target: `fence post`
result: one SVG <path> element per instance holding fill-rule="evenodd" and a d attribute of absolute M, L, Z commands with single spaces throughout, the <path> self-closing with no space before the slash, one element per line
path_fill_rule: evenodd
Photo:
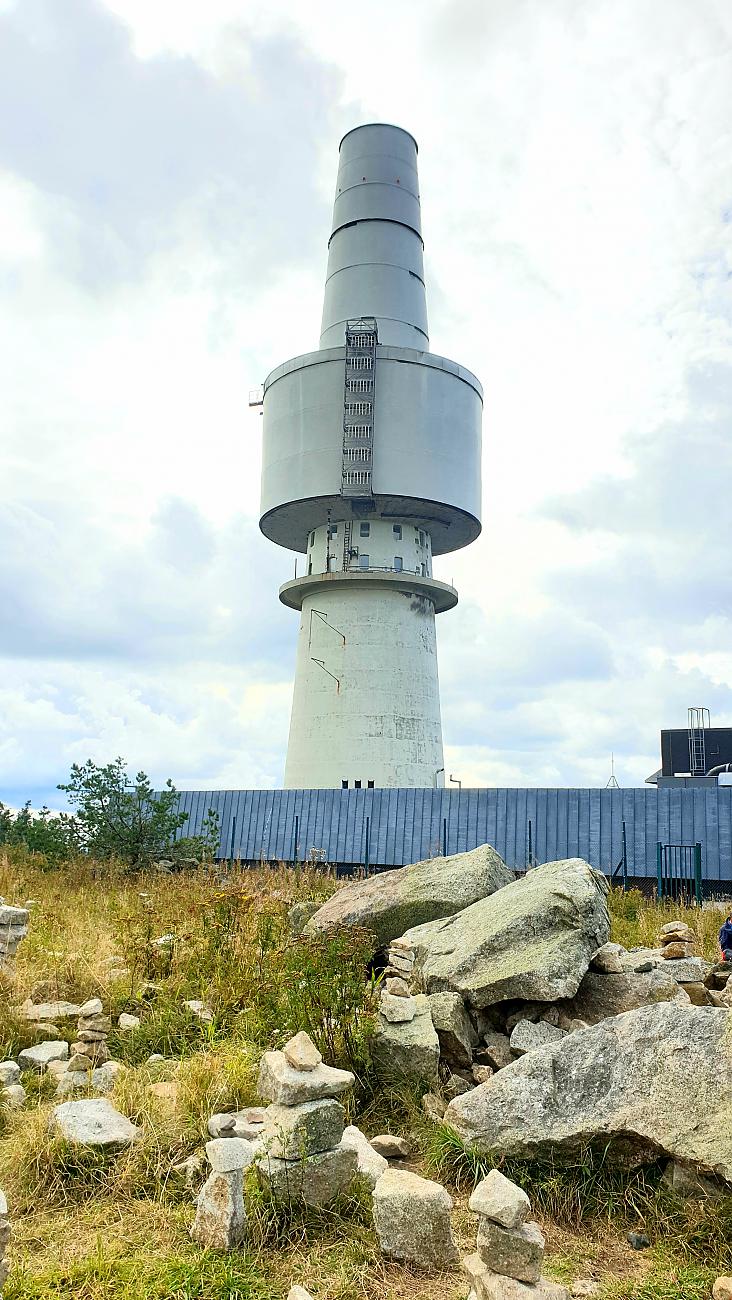
<path fill-rule="evenodd" d="M 662 861 L 663 851 L 661 842 L 657 842 L 657 897 L 659 901 L 663 898 L 662 877 Z"/>

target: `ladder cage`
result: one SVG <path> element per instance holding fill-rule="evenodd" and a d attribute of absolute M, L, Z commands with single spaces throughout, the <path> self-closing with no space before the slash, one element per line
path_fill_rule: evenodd
<path fill-rule="evenodd" d="M 367 500 L 372 498 L 372 461 L 373 449 L 375 365 L 378 331 L 376 318 L 366 318 L 347 321 L 345 333 L 345 352 L 341 496 L 347 499 Z M 345 569 L 350 561 L 349 548 L 344 547 L 343 564 Z M 353 394 L 359 394 L 359 400 L 353 401 Z M 352 468 L 357 462 L 362 468 Z M 351 445 L 356 440 L 359 446 Z"/>

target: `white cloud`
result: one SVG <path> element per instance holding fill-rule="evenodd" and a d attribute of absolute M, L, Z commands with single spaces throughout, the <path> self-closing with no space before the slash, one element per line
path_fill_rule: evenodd
<path fill-rule="evenodd" d="M 631 0 L 429 0 L 419 8 L 373 0 L 368 14 L 333 0 L 304 8 L 285 0 L 156 0 L 71 0 L 62 14 L 52 0 L 4 1 L 0 11 L 0 377 L 3 395 L 0 584 L 3 602 L 0 777 L 9 792 L 51 788 L 75 758 L 116 754 L 182 784 L 275 785 L 281 780 L 297 619 L 279 608 L 275 587 L 292 573 L 293 558 L 258 535 L 259 415 L 247 409 L 247 394 L 276 363 L 316 343 L 338 134 L 359 120 L 396 120 L 419 137 L 432 347 L 472 367 L 485 383 L 484 534 L 472 548 L 441 560 L 438 575 L 456 580 L 463 604 L 439 620 L 446 763 L 465 781 L 517 784 L 605 783 L 614 749 L 621 783 L 638 783 L 656 766 L 658 728 L 684 722 L 687 703 L 708 703 L 718 721 L 731 716 L 729 538 L 732 203 L 729 168 L 732 85 L 732 15 L 720 0 L 662 0 L 640 7 Z"/>

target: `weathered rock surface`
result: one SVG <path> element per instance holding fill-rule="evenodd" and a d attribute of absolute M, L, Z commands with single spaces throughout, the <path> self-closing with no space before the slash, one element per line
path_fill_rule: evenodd
<path fill-rule="evenodd" d="M 282 1051 L 269 1051 L 264 1054 L 261 1060 L 258 1083 L 258 1092 L 261 1097 L 281 1105 L 289 1106 L 338 1095 L 346 1091 L 353 1085 L 355 1078 L 352 1073 L 322 1064 L 311 1070 L 295 1069 L 288 1063 Z"/>
<path fill-rule="evenodd" d="M 493 1272 L 528 1283 L 536 1283 L 540 1280 L 544 1251 L 544 1238 L 537 1224 L 533 1222 L 524 1223 L 520 1228 L 508 1229 L 481 1217 L 477 1238 L 477 1250 L 482 1260 Z"/>
<path fill-rule="evenodd" d="M 66 1061 L 69 1056 L 69 1047 L 67 1042 L 51 1040 L 36 1045 L 21 1051 L 18 1056 L 18 1062 L 22 1070 L 28 1070 L 38 1073 L 44 1073 L 51 1061 Z"/>
<path fill-rule="evenodd" d="M 14 1060 L 0 1061 L 0 1087 L 5 1087 L 20 1083 L 20 1067 Z"/>
<path fill-rule="evenodd" d="M 19 1009 L 22 1016 L 26 1019 L 32 1021 L 53 1021 L 61 1019 L 78 1017 L 79 1012 L 79 1006 L 70 1002 L 60 1001 L 34 1004 L 32 999 L 27 999 Z"/>
<path fill-rule="evenodd" d="M 243 1192 L 243 1172 L 239 1169 L 231 1172 L 213 1172 L 199 1193 L 195 1220 L 191 1230 L 192 1239 L 205 1248 L 216 1250 L 230 1250 L 243 1240 L 246 1234 L 247 1223 Z"/>
<path fill-rule="evenodd" d="M 407 1079 L 430 1083 L 436 1081 L 440 1054 L 439 1040 L 432 1022 L 429 999 L 424 995 L 418 995 L 414 997 L 415 1013 L 414 1018 L 407 1022 L 389 1022 L 379 1013 L 377 1024 L 371 1043 L 372 1057 L 378 1076 L 387 1082 Z"/>
<path fill-rule="evenodd" d="M 372 1147 L 381 1155 L 387 1159 L 404 1159 L 408 1157 L 411 1149 L 408 1140 L 397 1135 L 387 1133 L 374 1136 L 371 1140 Z"/>
<path fill-rule="evenodd" d="M 416 1013 L 415 1001 L 413 997 L 395 996 L 386 991 L 381 994 L 379 1005 L 379 1011 L 382 1017 L 390 1023 L 405 1023 L 413 1020 Z"/>
<path fill-rule="evenodd" d="M 560 1013 L 569 1019 L 578 1018 L 589 1024 L 595 1024 L 604 1019 L 651 1004 L 674 1001 L 686 1005 L 690 1000 L 682 988 L 668 971 L 667 966 L 658 966 L 644 973 L 627 972 L 620 974 L 599 974 L 591 970 L 584 976 L 574 999 L 559 1002 Z"/>
<path fill-rule="evenodd" d="M 715 1280 L 712 1291 L 713 1300 L 732 1300 L 732 1277 L 727 1277 L 721 1276 Z"/>
<path fill-rule="evenodd" d="M 703 982 L 708 973 L 713 969 L 712 964 L 699 957 L 687 957 L 670 962 L 664 965 L 663 969 L 665 973 L 681 984 Z"/>
<path fill-rule="evenodd" d="M 492 1066 L 493 1070 L 498 1070 L 512 1063 L 514 1059 L 511 1049 L 509 1037 L 497 1031 L 487 1031 L 483 1037 L 477 1055 L 479 1060 Z"/>
<path fill-rule="evenodd" d="M 473 1213 L 491 1220 L 506 1229 L 518 1229 L 527 1221 L 530 1210 L 530 1202 L 527 1193 L 506 1177 L 497 1169 L 492 1169 L 475 1188 L 469 1200 L 469 1209 Z"/>
<path fill-rule="evenodd" d="M 283 1054 L 288 1065 L 296 1070 L 308 1072 L 316 1069 L 322 1062 L 323 1058 L 310 1037 L 306 1032 L 300 1031 L 283 1047 Z"/>
<path fill-rule="evenodd" d="M 389 1169 L 378 1181 L 373 1192 L 374 1225 L 382 1253 L 387 1257 L 422 1268 L 446 1267 L 458 1261 L 458 1251 L 452 1234 L 450 1217 L 453 1202 L 446 1190 L 439 1184 L 407 1171 Z"/>
<path fill-rule="evenodd" d="M 417 966 L 427 992 L 454 991 L 476 1009 L 514 998 L 547 1001 L 574 996 L 594 954 L 607 940 L 610 925 L 606 902 L 607 884 L 604 877 L 579 858 L 546 864 L 529 872 L 525 877 L 465 908 L 459 914 L 410 929 L 403 937 L 415 948 Z"/>
<path fill-rule="evenodd" d="M 528 1020 L 521 1020 L 512 1031 L 510 1039 L 510 1045 L 513 1052 L 517 1055 L 521 1055 L 552 1042 L 560 1041 L 566 1032 L 561 1029 L 543 1021 L 539 1021 L 535 1023 Z"/>
<path fill-rule="evenodd" d="M 608 942 L 594 954 L 591 963 L 591 969 L 603 974 L 620 974 L 623 970 L 621 955 L 624 951 L 621 946 L 615 943 Z"/>
<path fill-rule="evenodd" d="M 441 1054 L 447 1061 L 457 1067 L 463 1066 L 470 1067 L 472 1063 L 472 1053 L 478 1042 L 478 1036 L 467 1012 L 461 996 L 456 993 L 445 992 L 433 994 L 429 999 L 432 1021 L 438 1037 Z"/>
<path fill-rule="evenodd" d="M 286 1202 L 302 1199 L 305 1203 L 314 1206 L 324 1205 L 333 1200 L 350 1185 L 358 1170 L 358 1159 L 355 1149 L 342 1143 L 333 1150 L 316 1155 L 305 1160 L 287 1161 L 264 1154 L 257 1165 L 259 1178 L 278 1200 Z"/>
<path fill-rule="evenodd" d="M 564 1286 L 541 1278 L 537 1284 L 526 1284 L 517 1280 L 494 1273 L 481 1259 L 476 1252 L 462 1260 L 462 1266 L 473 1289 L 471 1293 L 478 1300 L 570 1300 L 569 1292 Z"/>
<path fill-rule="evenodd" d="M 375 1150 L 364 1133 L 354 1125 L 345 1128 L 342 1139 L 342 1145 L 355 1151 L 357 1159 L 357 1173 L 373 1188 L 388 1167 L 388 1162 L 386 1158 Z"/>
<path fill-rule="evenodd" d="M 336 925 L 358 926 L 373 932 L 377 947 L 385 946 L 412 927 L 456 913 L 514 881 L 514 876 L 491 846 L 483 845 L 467 853 L 431 859 L 377 875 L 339 889 L 306 923 L 305 933 L 315 933 Z"/>
<path fill-rule="evenodd" d="M 584 1143 L 597 1140 L 610 1145 L 616 1157 L 631 1165 L 653 1160 L 663 1153 L 732 1181 L 732 1027 L 728 1011 L 664 1002 L 617 1016 L 531 1052 L 496 1074 L 490 1082 L 451 1102 L 444 1119 L 466 1139 L 482 1149 L 517 1155 L 541 1153 L 553 1148 L 574 1151 Z M 692 1088 L 694 1105 L 688 1104 Z"/>
<path fill-rule="evenodd" d="M 71 1143 L 100 1148 L 127 1147 L 140 1136 L 141 1130 L 134 1125 L 107 1100 L 102 1098 L 66 1102 L 54 1108 L 51 1119 L 51 1125 L 61 1136 Z"/>
<path fill-rule="evenodd" d="M 296 1106 L 270 1105 L 265 1112 L 265 1121 L 262 1136 L 266 1149 L 272 1156 L 282 1159 L 295 1160 L 334 1149 L 341 1141 L 345 1125 L 345 1110 L 335 1099 L 325 1099 L 303 1103 Z"/>
<path fill-rule="evenodd" d="M 242 1139 L 233 1138 L 216 1138 L 206 1144 L 206 1155 L 213 1172 L 220 1173 L 229 1173 L 247 1168 L 254 1160 L 256 1149 L 253 1144 Z"/>

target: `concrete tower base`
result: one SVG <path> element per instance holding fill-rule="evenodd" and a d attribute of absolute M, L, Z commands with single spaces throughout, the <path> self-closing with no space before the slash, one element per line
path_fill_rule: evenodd
<path fill-rule="evenodd" d="M 285 779 L 285 788 L 396 787 L 426 787 L 442 782 L 443 759 L 434 610 L 456 604 L 457 594 L 448 585 L 412 575 L 335 573 L 296 580 L 285 585 L 280 594 L 284 603 L 302 608 Z"/>

